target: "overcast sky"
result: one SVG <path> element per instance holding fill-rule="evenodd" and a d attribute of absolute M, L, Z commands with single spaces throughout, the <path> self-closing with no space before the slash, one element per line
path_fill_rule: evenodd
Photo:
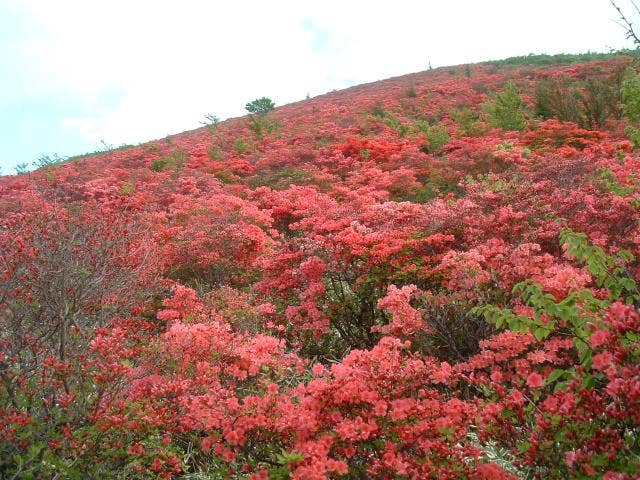
<path fill-rule="evenodd" d="M 429 61 L 433 67 L 489 60 L 531 53 L 569 53 L 600 51 L 629 46 L 608 0 L 561 0 L 331 1 L 181 1 L 0 0 L 0 167 L 3 174 L 13 173 L 14 166 L 45 154 L 74 155 L 98 149 L 102 140 L 111 145 L 134 144 L 195 128 L 208 112 L 223 118 L 241 115 L 246 102 L 266 95 L 280 105 L 340 88 L 427 69 Z M 629 0 L 618 0 L 626 8 Z"/>

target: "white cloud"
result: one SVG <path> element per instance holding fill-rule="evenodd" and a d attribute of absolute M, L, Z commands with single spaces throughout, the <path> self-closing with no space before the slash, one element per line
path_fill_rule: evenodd
<path fill-rule="evenodd" d="M 28 92 L 35 95 L 72 95 L 92 114 L 59 120 L 64 127 L 78 129 L 90 140 L 103 139 L 112 144 L 134 143 L 195 127 L 206 112 L 224 117 L 242 114 L 245 102 L 265 94 L 281 104 L 345 86 L 425 69 L 429 61 L 435 66 L 470 62 L 533 52 L 574 52 L 623 46 L 623 32 L 611 21 L 616 15 L 605 0 L 472 1 L 326 1 L 236 2 L 113 0 L 109 2 L 62 0 L 26 0 L 21 3 L 35 22 L 34 34 L 21 46 L 33 73 Z M 101 99 L 106 92 L 120 92 L 111 105 L 104 105 Z"/>

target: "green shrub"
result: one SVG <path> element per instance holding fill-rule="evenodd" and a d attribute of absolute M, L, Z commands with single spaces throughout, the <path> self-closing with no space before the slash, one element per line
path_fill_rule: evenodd
<path fill-rule="evenodd" d="M 216 128 L 220 121 L 219 117 L 210 113 L 205 115 L 204 120 L 204 121 L 199 122 L 206 127 L 212 137 L 215 135 Z"/>
<path fill-rule="evenodd" d="M 24 163 L 24 162 L 16 165 L 15 168 L 16 175 L 20 175 L 25 173 L 28 172 L 29 167 L 28 163 Z"/>
<path fill-rule="evenodd" d="M 422 150 L 426 153 L 433 153 L 440 149 L 450 141 L 450 137 L 446 128 L 441 125 L 430 125 L 424 121 L 418 121 L 416 124 L 419 130 L 424 134 L 425 142 L 423 145 Z"/>
<path fill-rule="evenodd" d="M 156 159 L 152 161 L 150 169 L 156 172 L 160 172 L 169 169 L 175 170 L 176 172 L 182 169 L 186 161 L 187 155 L 184 151 L 172 151 L 169 156 L 163 156 Z"/>
<path fill-rule="evenodd" d="M 173 162 L 167 157 L 162 156 L 152 161 L 151 166 L 151 170 L 158 172 L 164 171 L 165 169 L 170 168 L 173 164 Z"/>
<path fill-rule="evenodd" d="M 568 78 L 557 78 L 541 80 L 536 86 L 536 115 L 544 119 L 554 118 L 563 121 L 576 123 L 584 128 L 595 129 L 602 127 L 610 116 L 618 113 L 618 94 L 621 88 L 619 74 L 615 73 L 610 78 L 592 77 L 583 82 L 577 82 Z"/>
<path fill-rule="evenodd" d="M 611 169 L 603 167 L 599 167 L 595 172 L 595 181 L 598 186 L 604 190 L 620 196 L 625 196 L 631 194 L 633 190 L 631 186 L 623 186 L 619 184 L 615 175 Z"/>
<path fill-rule="evenodd" d="M 182 167 L 184 164 L 187 158 L 187 153 L 183 151 L 178 150 L 171 152 L 171 157 L 177 167 Z"/>
<path fill-rule="evenodd" d="M 262 97 L 249 102 L 246 104 L 245 109 L 251 114 L 260 115 L 264 115 L 271 111 L 275 109 L 275 103 L 270 99 L 266 97 Z"/>
<path fill-rule="evenodd" d="M 526 126 L 526 121 L 524 104 L 516 85 L 512 80 L 507 82 L 503 91 L 495 94 L 492 101 L 488 102 L 483 105 L 483 109 L 486 113 L 488 122 L 493 126 L 505 130 L 523 131 Z"/>
<path fill-rule="evenodd" d="M 410 132 L 410 127 L 402 123 L 399 118 L 390 113 L 385 113 L 384 118 L 384 124 L 397 131 L 399 136 L 403 137 Z"/>
<path fill-rule="evenodd" d="M 119 191 L 119 194 L 124 196 L 133 194 L 135 191 L 135 184 L 129 181 L 126 181 L 122 183 L 122 184 Z"/>
<path fill-rule="evenodd" d="M 377 101 L 371 112 L 374 116 L 378 117 L 383 118 L 385 117 L 386 113 L 380 101 Z"/>
<path fill-rule="evenodd" d="M 257 138 L 261 140 L 265 135 L 269 135 L 276 131 L 281 127 L 278 121 L 268 119 L 267 117 L 261 116 L 250 116 L 247 124 L 249 128 L 254 134 Z"/>
<path fill-rule="evenodd" d="M 400 119 L 392 114 L 390 113 L 385 113 L 384 118 L 384 124 L 395 130 L 399 129 L 401 125 Z"/>
<path fill-rule="evenodd" d="M 476 83 L 472 84 L 472 89 L 477 93 L 481 94 L 485 94 L 489 93 L 489 89 L 488 86 L 483 83 Z"/>
<path fill-rule="evenodd" d="M 31 164 L 37 169 L 44 169 L 59 165 L 66 162 L 67 158 L 62 157 L 57 154 L 52 155 L 54 156 L 44 155 L 37 158 L 38 159 Z"/>
<path fill-rule="evenodd" d="M 397 200 L 405 200 L 423 204 L 427 203 L 441 195 L 446 195 L 451 193 L 456 197 L 460 197 L 464 191 L 464 187 L 460 185 L 457 179 L 448 178 L 436 173 L 417 177 L 422 185 L 409 195 L 405 195 Z"/>
<path fill-rule="evenodd" d="M 625 132 L 634 145 L 635 148 L 640 148 L 640 129 L 636 128 L 632 126 L 627 126 L 625 130 Z"/>
<path fill-rule="evenodd" d="M 410 201 L 414 203 L 426 204 L 438 197 L 439 192 L 436 186 L 432 184 L 428 183 L 416 189 L 413 193 L 402 198 L 398 198 L 398 201 Z"/>
<path fill-rule="evenodd" d="M 632 122 L 640 122 L 640 76 L 633 68 L 628 68 L 624 74 L 621 87 L 621 91 L 622 113 Z"/>
<path fill-rule="evenodd" d="M 562 121 L 580 123 L 580 114 L 579 95 L 577 91 L 570 86 L 568 79 L 553 78 L 541 80 L 536 84 L 535 97 L 536 102 L 535 111 L 536 115 L 546 120 L 554 117 Z"/>
<path fill-rule="evenodd" d="M 626 68 L 621 84 L 620 99 L 621 97 L 621 109 L 623 114 L 630 122 L 626 129 L 626 133 L 636 148 L 640 148 L 640 128 L 637 127 L 640 122 L 640 76 L 633 68 Z"/>
<path fill-rule="evenodd" d="M 486 132 L 486 128 L 480 120 L 480 116 L 468 108 L 466 107 L 461 109 L 452 111 L 451 116 L 458 125 L 458 136 L 469 137 L 476 137 L 481 136 Z"/>
<path fill-rule="evenodd" d="M 237 153 L 242 154 L 246 153 L 248 150 L 248 146 L 246 143 L 243 138 L 240 137 L 235 139 L 233 148 Z"/>
<path fill-rule="evenodd" d="M 247 126 L 260 141 L 265 135 L 269 135 L 279 128 L 279 122 L 267 118 L 267 114 L 276 108 L 274 102 L 270 99 L 266 97 L 262 97 L 246 104 L 246 110 L 250 113 Z"/>
<path fill-rule="evenodd" d="M 226 170 L 222 170 L 214 173 L 215 177 L 219 179 L 221 181 L 226 184 L 231 184 L 237 181 L 237 177 L 230 172 Z"/>
<path fill-rule="evenodd" d="M 252 188 L 256 188 L 260 186 L 267 186 L 275 190 L 285 189 L 292 185 L 303 185 L 308 183 L 312 176 L 307 172 L 286 167 L 282 169 L 271 173 L 256 175 L 249 180 L 249 184 Z"/>
<path fill-rule="evenodd" d="M 609 117 L 618 111 L 615 78 L 607 79 L 604 78 L 590 77 L 585 82 L 580 98 L 583 113 L 582 126 L 586 128 L 593 129 L 601 128 Z"/>
<path fill-rule="evenodd" d="M 218 146 L 214 145 L 210 145 L 207 150 L 207 153 L 209 157 L 213 160 L 220 160 L 223 158 L 223 154 L 221 150 Z"/>

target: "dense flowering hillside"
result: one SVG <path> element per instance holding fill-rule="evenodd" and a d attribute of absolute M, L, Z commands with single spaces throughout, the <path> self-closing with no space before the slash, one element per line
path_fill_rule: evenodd
<path fill-rule="evenodd" d="M 0 477 L 20 479 L 149 478 L 220 479 L 484 479 L 640 478 L 640 211 L 640 157 L 633 144 L 640 142 L 640 81 L 631 57 L 614 58 L 569 66 L 477 65 L 439 69 L 359 86 L 129 148 L 109 151 L 0 180 Z"/>

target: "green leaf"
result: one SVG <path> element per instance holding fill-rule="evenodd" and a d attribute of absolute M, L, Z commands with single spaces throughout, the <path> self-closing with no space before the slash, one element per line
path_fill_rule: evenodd
<path fill-rule="evenodd" d="M 539 341 L 545 338 L 549 335 L 550 331 L 543 327 L 538 327 L 533 330 L 533 334 L 535 338 Z"/>
<path fill-rule="evenodd" d="M 551 374 L 547 377 L 546 382 L 547 385 L 551 384 L 561 378 L 567 375 L 569 373 L 568 372 L 562 369 L 554 369 Z"/>
<path fill-rule="evenodd" d="M 585 388 L 590 389 L 594 388 L 594 387 L 596 383 L 596 379 L 594 376 L 590 375 L 586 375 L 583 380 Z"/>

